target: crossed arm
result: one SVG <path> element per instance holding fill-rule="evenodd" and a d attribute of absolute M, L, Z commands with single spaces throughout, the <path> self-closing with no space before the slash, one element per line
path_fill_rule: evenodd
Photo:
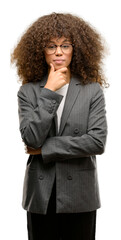
<path fill-rule="evenodd" d="M 70 136 L 55 136 L 47 138 L 44 133 L 44 143 L 42 139 L 43 135 L 39 136 L 39 141 L 43 144 L 38 145 L 35 147 L 28 144 L 24 141 L 26 145 L 26 153 L 33 155 L 42 154 L 43 158 L 43 161 L 46 163 L 50 161 L 52 161 L 57 158 L 59 160 L 74 158 L 75 156 L 80 158 L 81 157 L 99 154 L 103 153 L 106 139 L 107 132 L 107 128 L 105 114 L 105 104 L 103 95 L 101 90 L 98 89 L 98 90 L 95 96 L 93 97 L 90 110 L 87 133 L 81 136 L 74 137 Z M 31 125 L 29 125 L 29 129 L 33 130 L 32 129 Z M 51 119 L 48 120 L 51 122 Z M 38 131 L 40 128 L 39 126 Z M 24 133 L 23 136 L 24 138 Z M 25 136 L 27 135 L 26 133 Z"/>

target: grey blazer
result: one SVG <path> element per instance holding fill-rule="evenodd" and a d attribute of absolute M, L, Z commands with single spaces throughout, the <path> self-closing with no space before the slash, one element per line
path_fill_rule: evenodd
<path fill-rule="evenodd" d="M 25 144 L 35 149 L 41 147 L 42 154 L 38 155 L 30 155 L 27 162 L 24 182 L 22 207 L 28 211 L 37 213 L 46 214 L 48 204 L 55 178 L 56 180 L 56 213 L 68 213 L 92 211 L 100 207 L 100 201 L 97 172 L 96 159 L 96 154 L 102 154 L 104 151 L 106 140 L 107 130 L 105 104 L 104 95 L 102 89 L 98 83 L 93 83 L 85 85 L 82 85 L 79 79 L 72 76 L 69 86 L 61 120 L 60 131 L 57 131 L 57 118 L 56 111 L 63 97 L 62 95 L 48 89 L 44 88 L 47 78 L 45 77 L 41 82 L 33 83 L 28 83 L 20 87 L 18 94 L 20 129 L 22 138 Z"/>

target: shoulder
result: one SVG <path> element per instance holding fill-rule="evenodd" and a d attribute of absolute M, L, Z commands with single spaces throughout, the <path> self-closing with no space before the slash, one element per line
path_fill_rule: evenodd
<path fill-rule="evenodd" d="M 88 86 L 87 85 L 88 91 L 89 96 L 90 94 L 90 98 L 91 104 L 96 103 L 94 104 L 101 102 L 99 103 L 104 102 L 105 102 L 104 91 L 102 86 L 98 83 L 90 83 L 92 84 L 87 84 Z"/>
<path fill-rule="evenodd" d="M 40 82 L 35 82 L 37 83 L 29 82 L 31 83 L 27 83 L 23 85 L 20 87 L 18 92 L 17 95 L 19 98 L 26 98 L 30 101 L 36 99 L 37 95 L 38 97 L 40 93 Z"/>
<path fill-rule="evenodd" d="M 74 76 L 73 79 L 77 85 L 81 87 L 83 90 L 84 91 L 88 92 L 90 94 L 94 95 L 98 92 L 103 92 L 103 88 L 98 82 L 94 82 L 85 84 L 83 84 L 80 78 L 81 77 L 78 77 Z"/>
<path fill-rule="evenodd" d="M 94 93 L 101 90 L 102 92 L 103 89 L 101 85 L 97 82 L 91 82 L 93 83 L 89 83 L 85 85 L 83 85 L 85 89 L 86 88 L 88 90 L 89 90 Z"/>
<path fill-rule="evenodd" d="M 92 95 L 92 97 L 96 96 L 98 94 L 103 94 L 103 90 L 102 86 L 98 83 L 97 82 L 95 83 L 86 84 L 88 85 L 88 88 Z"/>
<path fill-rule="evenodd" d="M 32 90 L 33 91 L 40 86 L 40 82 L 35 82 L 37 83 L 29 82 L 31 83 L 27 83 L 21 86 L 20 87 L 18 93 L 21 92 L 22 93 L 26 93 L 26 95 L 29 91 L 29 94 Z"/>
<path fill-rule="evenodd" d="M 103 89 L 101 85 L 100 84 L 96 82 L 91 82 L 93 83 L 89 83 L 84 85 L 85 84 L 80 84 L 81 87 L 85 96 L 86 97 L 90 99 L 91 99 L 98 95 L 103 95 L 104 93 L 103 94 Z"/>

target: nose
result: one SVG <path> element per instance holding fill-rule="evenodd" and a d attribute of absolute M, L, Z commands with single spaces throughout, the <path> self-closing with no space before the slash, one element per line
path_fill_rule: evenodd
<path fill-rule="evenodd" d="M 57 46 L 55 54 L 58 55 L 62 55 L 63 53 L 60 46 Z"/>

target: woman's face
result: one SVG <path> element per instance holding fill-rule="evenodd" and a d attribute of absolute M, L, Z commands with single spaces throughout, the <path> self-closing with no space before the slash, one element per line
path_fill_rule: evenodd
<path fill-rule="evenodd" d="M 64 37 L 60 37 L 62 38 L 52 38 L 48 44 L 47 45 L 45 49 L 45 58 L 48 65 L 49 67 L 51 62 L 54 66 L 55 70 L 57 70 L 63 67 L 69 67 L 70 64 L 72 59 L 73 51 L 72 42 L 68 39 Z M 61 48 L 60 46 L 61 44 Z M 59 47 L 56 47 L 57 46 Z"/>

